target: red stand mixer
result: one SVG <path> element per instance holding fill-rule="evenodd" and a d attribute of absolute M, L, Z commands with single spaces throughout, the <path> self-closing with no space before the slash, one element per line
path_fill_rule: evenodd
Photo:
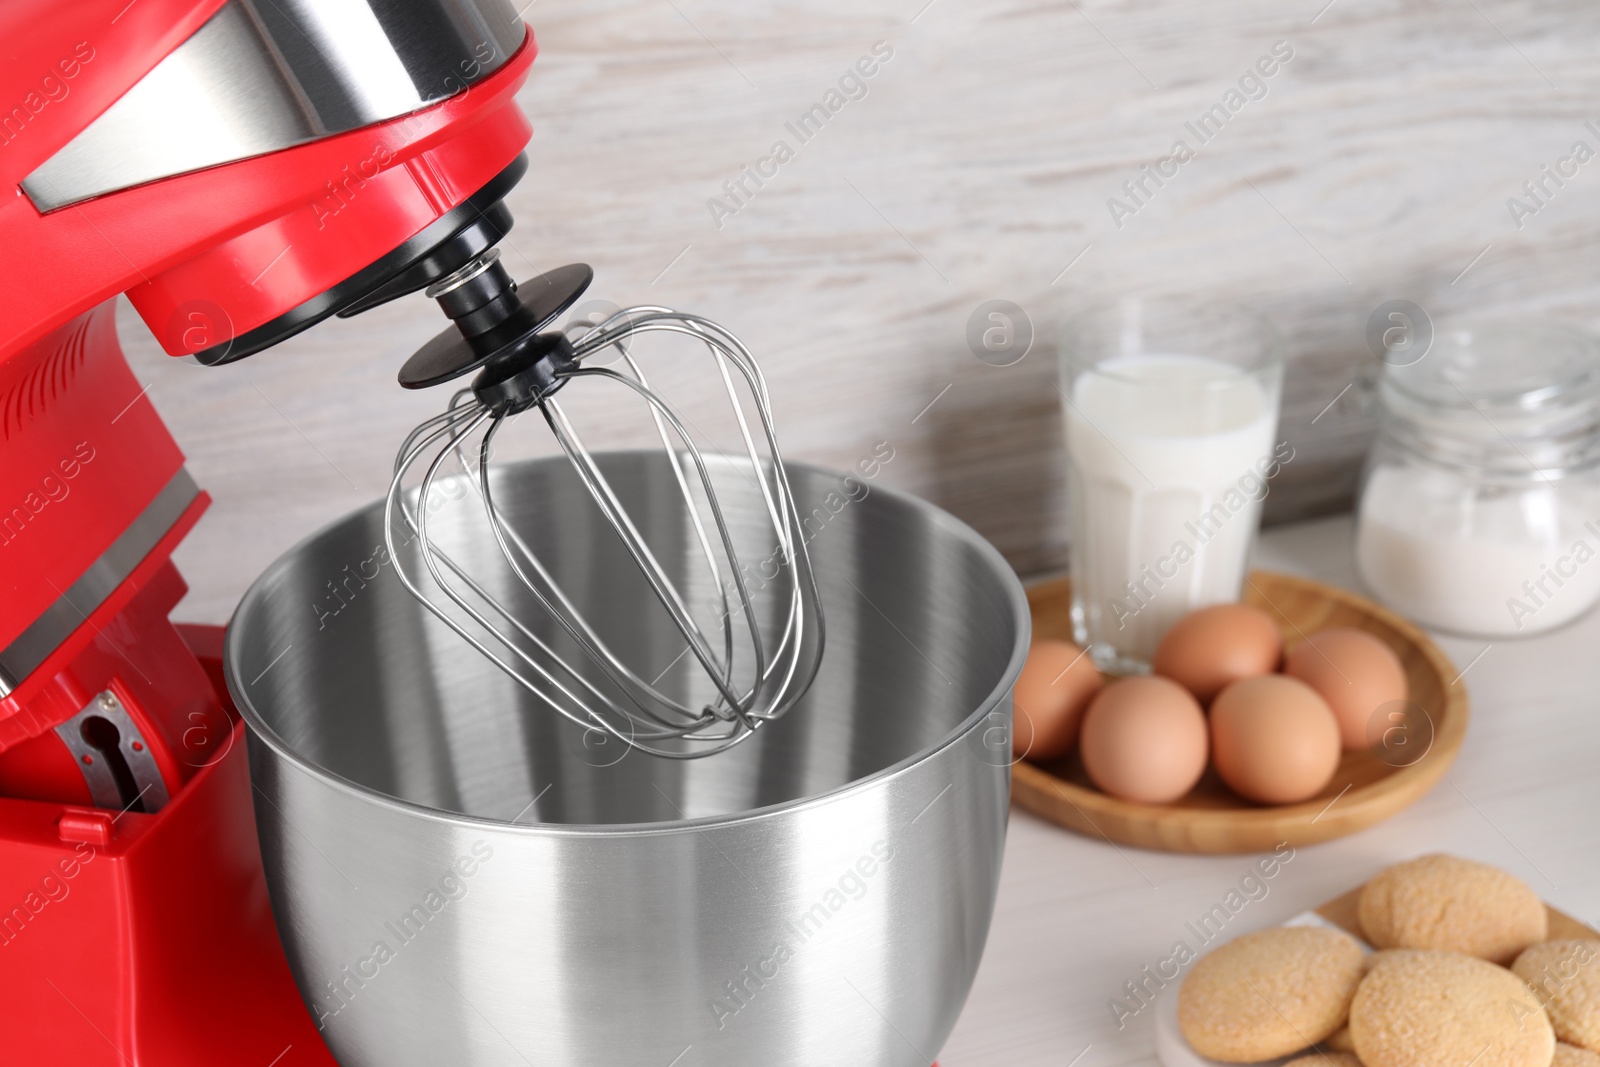
<path fill-rule="evenodd" d="M 0 201 L 0 655 L 0 1036 L 9 1063 L 332 1065 L 284 961 L 262 877 L 243 743 L 217 669 L 221 630 L 174 626 L 166 616 L 186 588 L 168 557 L 208 504 L 117 344 L 113 301 L 125 292 L 167 352 L 214 365 L 254 353 L 333 314 L 350 314 L 435 283 L 493 245 L 511 225 L 501 198 L 522 174 L 530 125 L 513 100 L 537 49 L 507 0 L 313 4 L 312 0 L 15 0 L 0 7 L 0 186 L 14 190 Z"/>

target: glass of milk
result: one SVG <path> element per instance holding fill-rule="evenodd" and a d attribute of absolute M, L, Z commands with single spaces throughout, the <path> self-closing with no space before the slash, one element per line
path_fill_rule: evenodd
<path fill-rule="evenodd" d="M 1262 318 L 1222 305 L 1197 301 L 1130 298 L 1080 314 L 1068 323 L 1061 348 L 1061 387 L 1067 446 L 1074 636 L 1103 671 L 1144 673 L 1162 635 L 1179 617 L 1200 606 L 1238 600 L 1268 481 L 1294 453 L 1274 442 L 1282 384 L 1283 346 L 1277 331 Z"/>

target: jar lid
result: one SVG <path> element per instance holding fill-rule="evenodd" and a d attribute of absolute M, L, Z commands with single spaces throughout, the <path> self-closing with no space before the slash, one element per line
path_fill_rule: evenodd
<path fill-rule="evenodd" d="M 1600 339 L 1579 327 L 1554 322 L 1504 320 L 1469 324 L 1439 332 L 1426 356 L 1411 365 L 1386 365 L 1378 386 L 1386 427 L 1411 447 L 1445 461 L 1502 473 L 1526 473 L 1544 476 L 1600 463 Z"/>

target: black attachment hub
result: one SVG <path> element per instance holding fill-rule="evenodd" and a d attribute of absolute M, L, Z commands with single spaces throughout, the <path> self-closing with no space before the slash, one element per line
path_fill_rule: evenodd
<path fill-rule="evenodd" d="M 491 249 L 429 287 L 428 295 L 436 299 L 456 326 L 439 334 L 411 356 L 398 375 L 401 386 L 417 389 L 443 383 L 495 363 L 518 364 L 533 350 L 542 352 L 551 345 L 539 335 L 580 297 L 593 279 L 593 270 L 585 264 L 574 264 L 554 269 L 520 284 L 514 283 L 498 259 L 498 250 Z"/>
<path fill-rule="evenodd" d="M 477 375 L 472 384 L 473 392 L 479 401 L 500 416 L 517 414 L 542 401 L 556 391 L 566 381 L 565 374 L 578 366 L 572 344 L 563 334 L 552 332 L 532 335 L 523 343 L 492 358 Z"/>

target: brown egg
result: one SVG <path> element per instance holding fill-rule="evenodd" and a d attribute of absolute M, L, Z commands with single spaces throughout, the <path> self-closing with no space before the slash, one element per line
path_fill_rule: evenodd
<path fill-rule="evenodd" d="M 1282 652 L 1282 636 L 1272 617 L 1259 608 L 1230 602 L 1199 609 L 1179 619 L 1164 635 L 1151 661 L 1154 673 L 1173 679 L 1190 690 L 1204 704 L 1208 704 L 1226 685 L 1238 679 L 1270 673 L 1277 668 Z"/>
<path fill-rule="evenodd" d="M 1052 639 L 1041 639 L 1033 642 L 1014 689 L 1015 722 L 1013 732 L 1013 750 L 1016 757 L 1042 761 L 1056 759 L 1066 754 L 1076 743 L 1084 710 L 1103 684 L 1103 678 L 1090 658 L 1071 642 Z"/>
<path fill-rule="evenodd" d="M 1398 656 L 1382 640 L 1366 632 L 1347 628 L 1321 630 L 1291 650 L 1286 658 L 1284 672 L 1307 683 L 1324 698 L 1332 710 L 1339 725 L 1343 746 L 1346 750 L 1365 750 L 1371 746 L 1368 731 L 1371 718 L 1384 704 L 1407 699 L 1408 689 L 1404 668 Z"/>
<path fill-rule="evenodd" d="M 1111 682 L 1093 699 L 1085 715 L 1080 740 L 1080 753 L 1089 776 L 1102 791 L 1122 799 L 1155 804 L 1168 803 L 1188 793 L 1206 769 L 1207 733 L 1204 712 L 1189 691 L 1167 679 L 1153 676 L 1126 678 Z"/>
<path fill-rule="evenodd" d="M 1210 709 L 1212 758 L 1219 775 L 1231 789 L 1245 798 L 1265 804 L 1290 804 L 1310 799 L 1326 786 L 1337 769 L 1341 749 L 1339 728 L 1330 708 L 1316 690 L 1300 680 L 1282 675 L 1271 674 L 1234 681 L 1217 696 Z"/>

